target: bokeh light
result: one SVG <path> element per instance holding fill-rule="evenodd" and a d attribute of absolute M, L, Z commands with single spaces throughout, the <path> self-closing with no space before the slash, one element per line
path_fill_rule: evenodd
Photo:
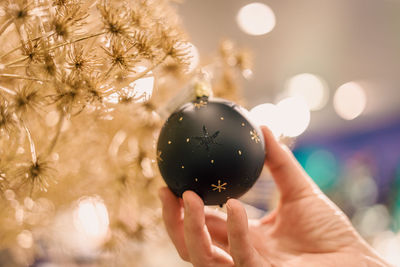
<path fill-rule="evenodd" d="M 262 35 L 272 31 L 275 26 L 276 22 L 275 16 L 273 11 L 266 5 L 262 3 L 255 2 L 244 6 L 240 9 L 237 15 L 236 20 L 241 30 L 250 35 Z"/>
<path fill-rule="evenodd" d="M 287 81 L 286 88 L 288 95 L 297 97 L 301 97 L 305 100 L 308 105 L 310 110 L 318 110 L 324 107 L 328 100 L 328 95 L 329 93 L 327 83 L 320 77 L 316 75 L 308 73 L 303 73 L 294 76 Z"/>
<path fill-rule="evenodd" d="M 335 157 L 332 153 L 328 151 L 323 149 L 319 149 L 311 153 L 311 154 L 307 159 L 305 163 L 305 169 L 306 171 L 323 191 L 326 191 L 332 188 L 336 181 L 338 173 L 338 169 L 337 162 Z"/>
<path fill-rule="evenodd" d="M 310 112 L 306 103 L 302 98 L 294 97 L 290 97 L 284 99 L 277 104 L 279 119 L 280 128 L 282 129 L 282 135 L 289 137 L 295 137 L 303 133 L 307 128 L 310 122 Z"/>
<path fill-rule="evenodd" d="M 366 95 L 364 90 L 358 83 L 354 82 L 348 82 L 339 87 L 335 93 L 334 98 L 334 102 L 333 102 L 335 110 L 339 116 L 346 120 L 350 120 L 354 119 L 360 115 L 364 110 L 366 106 L 367 100 Z"/>
<path fill-rule="evenodd" d="M 388 229 L 390 224 L 390 215 L 388 210 L 385 205 L 377 204 L 370 207 L 358 209 L 354 216 L 353 215 L 352 221 L 355 226 L 363 237 L 370 237 L 375 235 Z"/>
<path fill-rule="evenodd" d="M 106 238 L 108 231 L 109 223 L 108 212 L 106 207 L 102 200 L 98 197 L 84 197 L 78 202 L 77 206 L 74 210 L 73 215 L 73 219 L 74 225 L 77 231 L 78 231 L 93 243 L 102 243 Z"/>
<path fill-rule="evenodd" d="M 129 84 L 129 87 L 132 88 L 134 93 L 136 97 L 141 97 L 136 101 L 139 102 L 145 102 L 149 100 L 152 95 L 153 90 L 154 86 L 154 77 L 152 71 L 148 72 L 147 77 L 144 77 L 133 82 Z M 145 71 L 147 67 L 139 66 L 136 71 L 139 73 Z"/>
<path fill-rule="evenodd" d="M 266 104 L 262 104 L 255 107 L 250 110 L 250 116 L 255 123 L 260 126 L 264 125 L 266 126 L 271 130 L 275 137 L 279 137 L 282 133 L 282 131 L 280 127 L 280 122 L 279 111 L 276 105 L 269 103 L 264 103 Z"/>
<path fill-rule="evenodd" d="M 400 266 L 400 235 L 396 234 L 391 231 L 384 231 L 375 236 L 372 243 L 373 246 L 382 257 L 387 261 L 394 266 Z"/>
<path fill-rule="evenodd" d="M 17 240 L 18 244 L 23 248 L 28 248 L 32 247 L 33 243 L 33 237 L 31 232 L 27 230 L 23 230 L 19 235 L 18 233 Z"/>
<path fill-rule="evenodd" d="M 377 202 L 378 198 L 378 188 L 373 178 L 367 174 L 363 174 L 359 175 L 355 174 L 355 175 L 351 177 L 350 182 L 346 185 L 345 190 L 349 199 L 350 203 L 353 207 L 364 207 L 372 205 Z"/>

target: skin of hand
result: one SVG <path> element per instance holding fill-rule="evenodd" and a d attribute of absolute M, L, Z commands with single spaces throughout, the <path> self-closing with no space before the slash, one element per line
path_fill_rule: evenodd
<path fill-rule="evenodd" d="M 183 200 L 178 198 L 166 187 L 160 189 L 159 195 L 163 205 L 163 218 L 168 233 L 182 259 L 190 262 L 197 267 L 210 266 L 214 267 L 225 266 L 298 266 L 303 267 L 344 266 L 388 266 L 358 234 L 342 211 L 325 196 L 301 167 L 287 147 L 278 143 L 268 128 L 262 127 L 267 151 L 265 165 L 269 170 L 280 192 L 280 202 L 275 210 L 260 220 L 248 220 L 245 209 L 238 200 L 230 199 L 226 202 L 227 214 L 222 212 L 205 208 L 203 202 L 199 196 L 191 191 L 186 191 L 183 195 Z"/>

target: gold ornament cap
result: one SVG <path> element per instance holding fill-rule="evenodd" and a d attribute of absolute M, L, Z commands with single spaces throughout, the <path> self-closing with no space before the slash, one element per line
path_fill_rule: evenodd
<path fill-rule="evenodd" d="M 194 85 L 194 89 L 196 97 L 197 98 L 208 97 L 210 96 L 212 91 L 211 90 L 211 85 L 208 81 L 202 80 L 197 80 Z"/>

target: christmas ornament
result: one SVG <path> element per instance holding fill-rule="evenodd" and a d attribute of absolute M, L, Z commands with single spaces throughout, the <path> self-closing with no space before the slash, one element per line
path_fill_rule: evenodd
<path fill-rule="evenodd" d="M 180 197 L 185 190 L 191 190 L 197 193 L 203 200 L 206 205 L 222 205 L 230 198 L 238 198 L 251 188 L 261 173 L 265 157 L 264 145 L 261 130 L 249 120 L 245 109 L 229 101 L 220 99 L 209 99 L 205 97 L 199 97 L 195 101 L 185 104 L 170 116 L 162 128 L 158 141 L 157 152 L 157 160 L 160 171 L 165 181 L 174 194 Z"/>

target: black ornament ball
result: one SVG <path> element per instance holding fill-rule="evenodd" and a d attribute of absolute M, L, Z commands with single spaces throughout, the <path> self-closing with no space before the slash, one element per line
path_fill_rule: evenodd
<path fill-rule="evenodd" d="M 222 205 L 230 198 L 238 198 L 250 189 L 258 178 L 262 170 L 265 157 L 264 142 L 261 130 L 249 120 L 246 110 L 235 104 L 225 100 L 200 98 L 195 101 L 184 105 L 170 116 L 162 128 L 158 141 L 157 150 L 157 159 L 160 172 L 168 186 L 175 195 L 181 197 L 184 191 L 191 190 L 197 193 L 203 200 L 206 205 Z"/>

